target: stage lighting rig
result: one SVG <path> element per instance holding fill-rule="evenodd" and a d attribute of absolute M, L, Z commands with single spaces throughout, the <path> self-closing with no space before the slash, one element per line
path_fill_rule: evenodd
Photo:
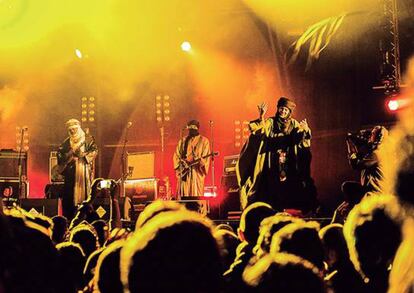
<path fill-rule="evenodd" d="M 249 126 L 249 121 L 245 120 L 235 120 L 234 123 L 234 145 L 237 149 L 238 148 L 242 147 L 248 138 L 250 133 Z"/>

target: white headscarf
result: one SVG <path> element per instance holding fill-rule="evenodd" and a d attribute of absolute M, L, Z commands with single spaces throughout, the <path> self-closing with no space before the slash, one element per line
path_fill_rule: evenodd
<path fill-rule="evenodd" d="M 83 130 L 81 129 L 80 122 L 76 119 L 71 119 L 66 122 L 66 126 L 68 129 L 71 128 L 75 127 L 77 128 L 75 133 L 73 134 L 69 133 L 71 149 L 76 150 L 84 143 L 85 139 L 85 134 Z"/>

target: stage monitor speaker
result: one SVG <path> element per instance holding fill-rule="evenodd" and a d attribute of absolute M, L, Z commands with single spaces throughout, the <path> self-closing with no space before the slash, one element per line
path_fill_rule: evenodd
<path fill-rule="evenodd" d="M 19 180 L 17 179 L 0 179 L 0 197 L 6 197 L 19 198 L 18 194 L 19 186 Z M 27 182 L 22 182 L 22 193 L 20 197 L 21 198 L 27 198 L 28 194 L 29 187 L 29 183 Z"/>
<path fill-rule="evenodd" d="M 52 151 L 51 153 L 50 151 L 49 164 L 49 182 L 64 182 L 64 176 L 58 173 L 57 170 L 58 161 L 57 158 L 57 151 Z"/>
<path fill-rule="evenodd" d="M 155 178 L 148 178 L 144 179 L 125 180 L 124 185 L 125 196 L 131 198 L 136 204 L 141 203 L 145 204 L 146 202 L 155 201 L 158 197 L 158 185 L 159 179 Z"/>
<path fill-rule="evenodd" d="M 54 217 L 52 216 L 58 215 L 58 199 L 22 199 L 21 202 L 21 207 L 30 213 L 35 214 L 41 214 L 50 217 Z"/>
<path fill-rule="evenodd" d="M 0 179 L 19 179 L 19 167 L 18 169 L 19 162 L 19 157 L 20 155 L 22 170 L 22 174 L 20 175 L 27 177 L 27 152 L 22 152 L 20 153 L 16 151 L 12 150 L 0 150 Z"/>
<path fill-rule="evenodd" d="M 128 176 L 128 179 L 150 178 L 155 176 L 154 167 L 155 163 L 155 156 L 154 152 L 137 152 L 135 153 L 127 153 L 127 158 L 126 165 L 128 170 L 132 169 L 131 175 Z"/>

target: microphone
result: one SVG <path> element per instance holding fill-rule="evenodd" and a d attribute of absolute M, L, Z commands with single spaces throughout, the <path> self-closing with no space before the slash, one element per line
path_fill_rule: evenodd
<path fill-rule="evenodd" d="M 213 125 L 214 121 L 213 123 L 213 120 L 209 120 L 209 124 L 212 125 Z"/>
<path fill-rule="evenodd" d="M 130 120 L 127 124 L 127 129 L 129 129 L 133 124 Z"/>

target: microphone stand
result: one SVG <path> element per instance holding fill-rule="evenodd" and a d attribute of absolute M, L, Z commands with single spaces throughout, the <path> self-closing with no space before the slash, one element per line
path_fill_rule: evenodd
<path fill-rule="evenodd" d="M 183 182 L 182 177 L 180 173 L 179 176 L 177 184 L 178 184 L 177 189 L 177 200 L 181 200 L 182 195 L 183 197 L 182 180 Z M 179 153 L 180 159 L 179 157 L 180 161 L 181 162 L 183 154 L 185 154 L 186 150 L 184 150 L 184 128 L 181 128 L 180 131 L 180 139 L 181 143 L 182 143 L 180 152 Z M 181 163 L 180 164 L 181 166 Z"/>
<path fill-rule="evenodd" d="M 125 157 L 126 145 L 128 141 L 128 133 L 129 129 L 131 126 L 132 125 L 128 124 L 125 131 L 124 139 L 121 157 L 121 166 L 122 170 L 121 171 L 121 187 L 122 193 L 121 191 L 121 196 L 125 197 L 125 191 L 124 184 L 126 177 L 126 169 L 125 162 L 126 158 Z"/>
<path fill-rule="evenodd" d="M 212 179 L 211 177 L 212 187 L 212 192 L 213 196 L 216 195 L 215 192 L 216 188 L 215 187 L 215 165 L 214 146 L 214 141 L 213 130 L 213 126 L 214 124 L 212 120 L 209 120 L 210 131 L 211 149 L 211 154 L 212 152 L 213 156 L 211 156 L 211 173 Z"/>
<path fill-rule="evenodd" d="M 22 197 L 22 158 L 22 154 L 23 144 L 24 134 L 25 128 L 23 127 L 22 126 L 20 135 L 21 133 L 20 145 L 18 155 L 18 176 L 19 180 L 18 185 L 18 202 Z M 26 195 L 25 196 L 26 198 Z"/>

